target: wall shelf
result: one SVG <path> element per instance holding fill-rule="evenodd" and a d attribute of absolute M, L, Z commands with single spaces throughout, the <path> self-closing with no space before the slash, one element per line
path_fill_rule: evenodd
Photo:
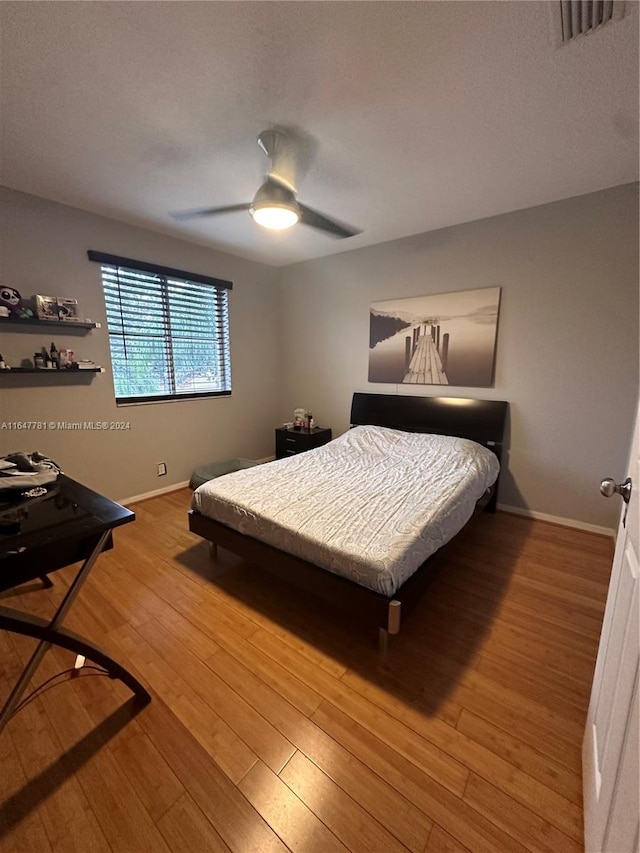
<path fill-rule="evenodd" d="M 73 329 L 87 330 L 101 328 L 101 323 L 85 322 L 73 322 L 61 320 L 42 320 L 38 318 L 26 318 L 0 317 L 0 326 L 10 326 L 14 327 L 16 331 L 28 326 L 35 327 L 42 329 L 46 328 L 57 329 L 65 328 L 70 330 Z"/>
<path fill-rule="evenodd" d="M 100 323 L 57 320 L 44 320 L 36 317 L 30 318 L 0 317 L 0 331 L 5 332 L 13 331 L 17 332 L 36 331 L 42 335 L 45 329 L 59 332 L 63 329 L 70 331 L 74 330 L 84 334 L 92 329 L 102 328 Z M 69 377 L 78 376 L 87 373 L 91 379 L 94 374 L 105 372 L 103 367 L 98 366 L 85 369 L 71 368 L 53 369 L 30 367 L 13 367 L 0 369 L 0 377 L 15 375 L 21 376 L 26 374 L 58 378 L 62 381 L 68 381 Z"/>
<path fill-rule="evenodd" d="M 29 368 L 15 367 L 7 369 L 0 369 L 0 376 L 6 375 L 27 374 L 50 375 L 54 377 L 67 376 L 76 376 L 84 374 L 92 374 L 105 372 L 104 368 L 100 367 L 81 369 L 66 368 L 60 369 L 34 368 Z"/>

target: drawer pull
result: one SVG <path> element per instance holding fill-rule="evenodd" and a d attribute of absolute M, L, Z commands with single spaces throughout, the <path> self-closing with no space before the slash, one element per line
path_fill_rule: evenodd
<path fill-rule="evenodd" d="M 286 442 L 291 443 L 296 443 L 296 440 L 293 438 L 285 438 Z"/>

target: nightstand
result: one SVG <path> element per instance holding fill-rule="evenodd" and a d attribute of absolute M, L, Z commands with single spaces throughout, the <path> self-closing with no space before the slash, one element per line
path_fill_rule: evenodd
<path fill-rule="evenodd" d="M 284 458 L 291 455 L 295 455 L 323 445 L 330 441 L 332 437 L 332 432 L 330 428 L 315 427 L 310 430 L 307 429 L 295 430 L 291 428 L 281 427 L 275 429 L 275 449 L 276 459 Z"/>

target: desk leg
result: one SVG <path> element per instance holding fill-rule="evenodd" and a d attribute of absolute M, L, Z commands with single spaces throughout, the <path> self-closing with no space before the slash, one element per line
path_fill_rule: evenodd
<path fill-rule="evenodd" d="M 101 552 L 108 538 L 110 531 L 105 531 L 100 537 L 93 550 L 80 569 L 50 623 L 6 609 L 0 609 L 0 627 L 29 636 L 40 638 L 39 643 L 0 712 L 0 733 L 4 728 L 47 650 L 54 644 L 84 653 L 88 650 L 93 650 L 97 654 L 91 659 L 104 666 L 110 673 L 124 681 L 140 698 L 149 701 L 150 697 L 146 690 L 125 670 L 99 650 L 76 636 L 59 630 L 63 620 Z M 91 656 L 91 651 L 86 656 Z"/>

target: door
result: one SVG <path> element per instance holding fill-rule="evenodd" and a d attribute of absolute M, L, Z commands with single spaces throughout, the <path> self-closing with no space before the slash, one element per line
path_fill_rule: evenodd
<path fill-rule="evenodd" d="M 638 676 L 640 656 L 639 551 L 640 500 L 640 417 L 637 417 L 629 464 L 631 487 L 629 504 L 623 503 L 619 491 L 612 498 L 621 502 L 621 513 L 613 565 L 593 683 L 583 747 L 583 771 L 585 842 L 586 853 L 639 853 L 640 773 L 639 709 Z M 608 489 L 603 481 L 603 493 Z M 627 491 L 622 483 L 622 494 Z"/>

